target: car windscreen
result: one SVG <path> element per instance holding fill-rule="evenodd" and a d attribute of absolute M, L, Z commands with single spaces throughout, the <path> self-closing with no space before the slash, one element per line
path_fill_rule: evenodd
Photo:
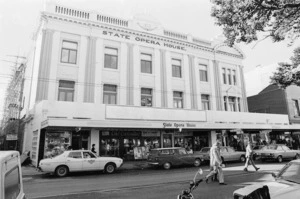
<path fill-rule="evenodd" d="M 155 155 L 159 154 L 159 151 L 157 150 L 150 150 L 149 155 Z"/>
<path fill-rule="evenodd" d="M 206 153 L 210 151 L 210 148 L 209 148 L 205 147 L 207 148 L 203 148 L 199 151 L 205 153 Z"/>
<path fill-rule="evenodd" d="M 269 145 L 270 146 L 266 146 L 266 148 L 263 149 L 270 150 L 276 150 L 277 149 L 277 145 Z"/>
<path fill-rule="evenodd" d="M 287 165 L 279 175 L 279 178 L 292 182 L 300 184 L 300 164 L 293 163 L 289 163 L 291 164 Z"/>

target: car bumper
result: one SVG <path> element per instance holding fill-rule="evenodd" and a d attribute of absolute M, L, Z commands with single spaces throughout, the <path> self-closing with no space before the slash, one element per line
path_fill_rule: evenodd
<path fill-rule="evenodd" d="M 148 165 L 153 166 L 159 166 L 159 163 L 157 162 L 148 162 L 147 161 Z"/>

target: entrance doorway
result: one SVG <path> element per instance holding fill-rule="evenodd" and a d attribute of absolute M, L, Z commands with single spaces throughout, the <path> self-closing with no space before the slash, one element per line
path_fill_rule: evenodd
<path fill-rule="evenodd" d="M 73 132 L 72 135 L 72 149 L 75 150 L 83 149 L 87 150 L 88 148 L 88 139 L 90 135 L 90 132 L 88 131 L 81 131 L 77 132 Z"/>

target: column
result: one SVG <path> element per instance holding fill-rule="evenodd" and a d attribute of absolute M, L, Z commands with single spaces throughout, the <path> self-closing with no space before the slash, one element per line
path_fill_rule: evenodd
<path fill-rule="evenodd" d="M 246 95 L 245 81 L 244 77 L 243 66 L 240 65 L 239 67 L 240 75 L 241 86 L 242 92 L 241 105 L 243 105 L 242 108 L 243 111 L 244 109 L 244 112 L 248 112 L 247 96 Z"/>
<path fill-rule="evenodd" d="M 218 111 L 222 110 L 222 101 L 221 88 L 219 66 L 219 62 L 215 60 L 213 62 L 214 75 L 215 91 L 216 106 L 216 110 Z"/>

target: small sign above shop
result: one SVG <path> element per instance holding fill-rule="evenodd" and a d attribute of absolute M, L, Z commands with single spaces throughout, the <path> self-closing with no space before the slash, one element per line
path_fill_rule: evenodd
<path fill-rule="evenodd" d="M 192 123 L 180 123 L 176 122 L 178 123 L 163 123 L 163 128 L 195 128 L 196 126 L 196 124 Z"/>
<path fill-rule="evenodd" d="M 6 136 L 6 140 L 18 140 L 18 138 L 17 134 L 7 134 Z"/>

